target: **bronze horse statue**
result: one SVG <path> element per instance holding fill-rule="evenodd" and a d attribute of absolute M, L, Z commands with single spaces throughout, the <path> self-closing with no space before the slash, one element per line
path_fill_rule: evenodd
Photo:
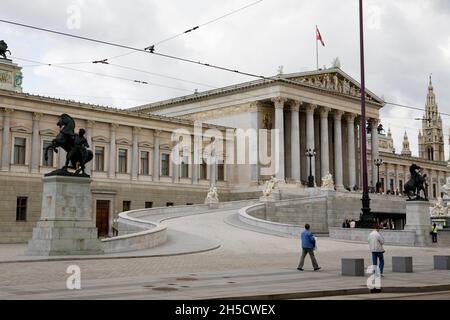
<path fill-rule="evenodd" d="M 57 125 L 60 129 L 59 133 L 49 146 L 45 149 L 44 156 L 47 161 L 48 157 L 48 152 L 50 149 L 57 153 L 58 151 L 57 147 L 60 147 L 67 152 L 65 165 L 60 170 L 56 170 L 60 173 L 62 171 L 68 174 L 70 173 L 66 170 L 69 168 L 76 170 L 74 174 L 78 174 L 81 172 L 82 175 L 87 176 L 85 172 L 85 165 L 94 158 L 92 151 L 87 149 L 89 146 L 85 137 L 84 138 L 85 130 L 80 128 L 78 135 L 74 133 L 75 125 L 75 121 L 68 114 L 62 114 L 59 118 Z"/>
<path fill-rule="evenodd" d="M 426 180 L 426 174 L 421 174 L 422 168 L 416 165 L 417 164 L 412 164 L 409 169 L 411 176 L 410 180 L 404 185 L 404 191 L 408 197 L 409 200 L 428 200 L 427 189 L 426 190 L 427 185 Z M 410 199 L 412 195 L 416 195 L 414 199 Z M 420 194 L 422 190 L 423 194 L 422 198 Z"/>
<path fill-rule="evenodd" d="M 4 40 L 0 40 L 0 56 L 3 56 L 4 59 L 7 59 L 6 55 L 6 51 L 7 53 L 8 51 L 11 56 L 11 52 L 8 49 L 8 47 L 5 41 Z"/>

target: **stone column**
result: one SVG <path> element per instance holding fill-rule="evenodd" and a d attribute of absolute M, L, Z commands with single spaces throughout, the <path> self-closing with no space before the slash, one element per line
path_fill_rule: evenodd
<path fill-rule="evenodd" d="M 172 170 L 172 182 L 174 183 L 178 183 L 180 179 L 180 170 L 181 164 L 180 166 L 181 161 L 180 156 L 179 142 L 174 142 L 172 150 L 173 158 L 172 156 L 169 158 L 171 162 Z"/>
<path fill-rule="evenodd" d="M 10 158 L 11 146 L 10 123 L 11 113 L 15 110 L 7 108 L 3 108 L 3 126 L 2 145 L 1 168 L 2 171 L 9 171 L 10 167 Z"/>
<path fill-rule="evenodd" d="M 398 189 L 400 192 L 399 183 L 399 174 L 398 165 L 395 165 L 394 169 L 395 171 L 395 185 L 394 189 L 395 188 L 394 192 L 396 192 Z"/>
<path fill-rule="evenodd" d="M 38 173 L 39 171 L 40 157 L 41 153 L 39 129 L 39 123 L 42 116 L 42 113 L 33 113 L 32 130 L 32 135 L 31 156 L 31 173 Z"/>
<path fill-rule="evenodd" d="M 198 184 L 199 180 L 199 171 L 201 160 L 201 153 L 202 147 L 201 149 L 202 143 L 202 137 L 194 134 L 193 138 L 193 142 L 192 163 L 192 183 L 194 184 Z"/>
<path fill-rule="evenodd" d="M 372 158 L 371 156 L 372 176 L 372 184 L 375 188 L 377 181 L 377 168 L 375 165 L 374 160 L 378 159 L 379 158 L 379 154 L 378 127 L 378 119 L 373 119 L 373 118 L 369 120 L 369 121 L 371 128 L 371 152 Z"/>
<path fill-rule="evenodd" d="M 133 180 L 137 180 L 138 176 L 139 164 L 139 145 L 138 147 L 139 140 L 139 136 L 141 129 L 142 128 L 137 127 L 133 127 L 132 148 L 132 152 L 131 173 L 131 179 Z"/>
<path fill-rule="evenodd" d="M 86 138 L 89 145 L 90 150 L 93 152 L 95 158 L 95 149 L 92 142 L 93 134 L 93 128 L 95 124 L 95 121 L 91 120 L 88 120 L 86 126 Z M 88 174 L 92 174 L 93 168 L 93 160 L 92 160 L 86 164 L 86 171 Z"/>
<path fill-rule="evenodd" d="M 306 113 L 306 149 L 310 149 L 314 150 L 315 148 L 314 126 L 314 112 L 317 107 L 318 106 L 314 104 L 310 104 L 305 107 Z M 315 174 L 315 157 L 311 157 L 310 160 L 308 158 L 308 174 L 307 174 L 309 177 L 309 161 L 311 161 L 312 173 L 314 176 Z M 314 181 L 316 181 L 316 177 L 314 177 Z"/>
<path fill-rule="evenodd" d="M 343 111 L 334 111 L 334 133 L 335 139 L 334 143 L 335 177 L 335 185 L 337 190 L 344 190 L 343 181 L 343 173 L 342 150 L 342 132 L 341 123 Z"/>
<path fill-rule="evenodd" d="M 274 104 L 275 110 L 275 128 L 279 133 L 277 142 L 275 140 L 274 148 L 275 152 L 271 154 L 275 157 L 275 169 L 276 171 L 275 175 L 277 179 L 281 181 L 285 181 L 285 171 L 284 148 L 284 104 L 288 99 L 281 97 L 277 97 L 271 99 Z"/>
<path fill-rule="evenodd" d="M 348 162 L 349 184 L 350 189 L 354 190 L 353 189 L 356 185 L 356 176 L 355 141 L 355 128 L 354 123 L 356 115 L 354 114 L 347 114 L 346 118 L 347 122 L 348 134 L 348 155 L 349 159 Z"/>
<path fill-rule="evenodd" d="M 216 185 L 217 177 L 217 163 L 216 154 L 215 143 L 212 143 L 211 154 L 211 161 L 209 166 L 210 170 L 210 185 Z"/>
<path fill-rule="evenodd" d="M 291 177 L 294 183 L 300 183 L 301 178 L 300 157 L 300 139 L 299 116 L 299 109 L 302 103 L 299 101 L 293 101 L 291 105 Z"/>
<path fill-rule="evenodd" d="M 108 177 L 111 178 L 115 178 L 116 176 L 116 164 L 117 160 L 116 151 L 116 131 L 119 126 L 118 124 L 112 123 L 110 126 L 110 141 L 109 164 Z"/>
<path fill-rule="evenodd" d="M 323 106 L 320 110 L 321 125 L 320 123 L 321 131 L 321 172 L 322 178 L 326 176 L 330 171 L 329 166 L 329 139 L 328 120 L 328 116 L 331 109 Z"/>
<path fill-rule="evenodd" d="M 153 134 L 154 138 L 153 145 L 153 161 L 152 176 L 152 180 L 155 181 L 159 181 L 160 179 L 160 139 L 161 131 L 159 130 L 154 130 Z"/>

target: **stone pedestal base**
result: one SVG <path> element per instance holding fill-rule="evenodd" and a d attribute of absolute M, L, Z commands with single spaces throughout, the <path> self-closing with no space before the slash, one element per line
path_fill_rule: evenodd
<path fill-rule="evenodd" d="M 102 254 L 101 243 L 100 243 L 92 212 L 92 200 L 90 186 L 91 179 L 84 177 L 56 176 L 43 177 L 43 184 L 42 207 L 41 218 L 34 229 L 32 238 L 28 244 L 27 255 L 51 256 L 56 255 L 71 255 Z"/>
<path fill-rule="evenodd" d="M 429 214 L 429 201 L 406 201 L 406 224 L 404 230 L 415 231 L 415 246 L 431 246 L 431 237 L 430 233 L 431 229 Z"/>

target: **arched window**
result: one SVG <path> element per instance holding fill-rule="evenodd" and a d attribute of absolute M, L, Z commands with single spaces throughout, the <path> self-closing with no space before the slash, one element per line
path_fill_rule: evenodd
<path fill-rule="evenodd" d="M 432 147 L 429 147 L 428 150 L 428 160 L 434 160 L 434 151 Z"/>

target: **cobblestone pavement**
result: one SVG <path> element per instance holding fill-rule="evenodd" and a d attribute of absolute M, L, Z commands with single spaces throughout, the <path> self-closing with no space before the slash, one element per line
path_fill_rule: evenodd
<path fill-rule="evenodd" d="M 21 286 L 36 285 L 35 288 L 43 287 L 50 282 L 59 282 L 63 285 L 67 279 L 66 268 L 73 264 L 80 266 L 83 281 L 110 279 L 118 281 L 148 276 L 155 277 L 171 274 L 186 275 L 213 272 L 256 272 L 267 269 L 290 270 L 295 270 L 299 256 L 299 239 L 259 233 L 249 230 L 242 229 L 224 222 L 228 218 L 237 212 L 228 210 L 168 220 L 164 223 L 171 229 L 194 234 L 213 241 L 221 243 L 221 247 L 215 250 L 202 253 L 173 256 L 142 258 L 131 258 L 100 260 L 57 261 L 47 262 L 0 263 L 0 290 L 13 286 Z M 319 238 L 317 256 L 319 263 L 325 272 L 332 270 L 338 274 L 342 257 L 356 257 L 365 258 L 368 265 L 370 257 L 366 243 L 357 243 L 341 242 L 326 238 Z M 450 255 L 450 247 L 413 248 L 405 247 L 386 246 L 386 269 L 390 268 L 391 255 L 413 256 L 415 268 L 432 269 L 432 256 L 438 254 Z M 17 250 L 18 246 L 11 246 L 8 250 Z M 309 268 L 309 260 L 304 268 Z"/>

